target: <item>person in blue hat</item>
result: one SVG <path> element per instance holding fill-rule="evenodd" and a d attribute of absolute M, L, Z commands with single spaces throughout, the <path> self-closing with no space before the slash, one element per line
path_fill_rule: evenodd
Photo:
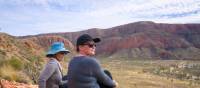
<path fill-rule="evenodd" d="M 63 84 L 68 82 L 66 81 L 62 81 L 62 68 L 60 64 L 60 60 L 61 61 L 63 60 L 65 55 L 69 53 L 69 49 L 68 51 L 64 46 L 64 43 L 60 42 L 54 42 L 51 46 L 47 54 L 46 55 L 49 59 L 48 63 L 46 65 L 42 71 L 39 77 L 39 88 L 59 88 L 59 85 L 63 85 Z"/>

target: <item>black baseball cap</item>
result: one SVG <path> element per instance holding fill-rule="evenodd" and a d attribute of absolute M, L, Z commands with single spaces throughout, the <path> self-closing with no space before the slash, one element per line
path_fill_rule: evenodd
<path fill-rule="evenodd" d="M 99 38 L 93 38 L 88 34 L 84 34 L 80 36 L 79 36 L 76 43 L 76 46 L 85 44 L 86 43 L 90 41 L 94 41 L 96 43 L 100 42 L 102 40 Z"/>

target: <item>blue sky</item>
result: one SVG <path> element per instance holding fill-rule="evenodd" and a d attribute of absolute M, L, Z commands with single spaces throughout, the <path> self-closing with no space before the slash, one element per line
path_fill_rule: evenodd
<path fill-rule="evenodd" d="M 18 36 L 39 34 L 41 33 L 64 32 L 71 32 L 89 29 L 92 28 L 107 28 L 128 23 L 140 21 L 152 21 L 160 23 L 200 23 L 200 0 L 0 0 L 0 32 L 5 32 L 12 35 Z"/>

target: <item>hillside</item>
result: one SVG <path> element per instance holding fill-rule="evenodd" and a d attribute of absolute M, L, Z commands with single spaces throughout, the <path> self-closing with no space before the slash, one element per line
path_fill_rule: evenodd
<path fill-rule="evenodd" d="M 45 56 L 46 52 L 51 44 L 52 43 L 56 41 L 60 41 L 64 42 L 66 47 L 70 49 L 71 51 L 73 50 L 73 46 L 70 41 L 59 36 L 53 36 L 37 37 L 33 37 L 24 39 L 20 39 L 14 36 L 9 35 L 4 33 L 0 33 L 0 79 L 6 79 L 10 81 L 14 80 L 19 82 L 28 83 L 37 83 L 39 74 L 45 62 Z"/>
<path fill-rule="evenodd" d="M 29 36 L 19 37 L 24 39 L 34 37 L 49 36 L 58 35 L 70 40 L 75 46 L 75 42 L 78 36 L 84 33 L 87 33 L 93 36 L 102 38 L 102 42 L 98 45 L 97 49 L 97 53 L 99 56 L 118 57 L 138 59 L 140 58 L 153 59 L 169 59 L 194 60 L 199 59 L 200 53 L 200 24 L 169 24 L 157 23 L 146 21 L 141 21 L 143 22 L 138 22 L 122 25 L 119 26 L 106 29 L 97 29 L 97 28 L 85 30 L 84 31 L 76 32 L 57 33 L 43 34 L 33 36 Z"/>
<path fill-rule="evenodd" d="M 13 80 L 21 82 L 30 83 L 32 83 L 32 79 L 34 81 L 36 81 L 35 74 L 38 74 L 39 70 L 34 73 L 33 72 L 36 68 L 41 67 L 42 63 L 34 63 L 37 62 L 42 61 L 41 57 L 44 50 L 39 46 L 35 44 L 35 43 L 28 40 L 20 40 L 12 36 L 2 33 L 0 33 L 0 78 L 6 79 L 9 80 Z"/>

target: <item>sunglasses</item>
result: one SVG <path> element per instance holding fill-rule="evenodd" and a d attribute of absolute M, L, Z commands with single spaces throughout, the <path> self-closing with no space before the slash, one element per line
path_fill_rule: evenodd
<path fill-rule="evenodd" d="M 96 44 L 84 44 L 82 45 L 87 45 L 91 48 L 97 47 L 96 46 Z"/>

